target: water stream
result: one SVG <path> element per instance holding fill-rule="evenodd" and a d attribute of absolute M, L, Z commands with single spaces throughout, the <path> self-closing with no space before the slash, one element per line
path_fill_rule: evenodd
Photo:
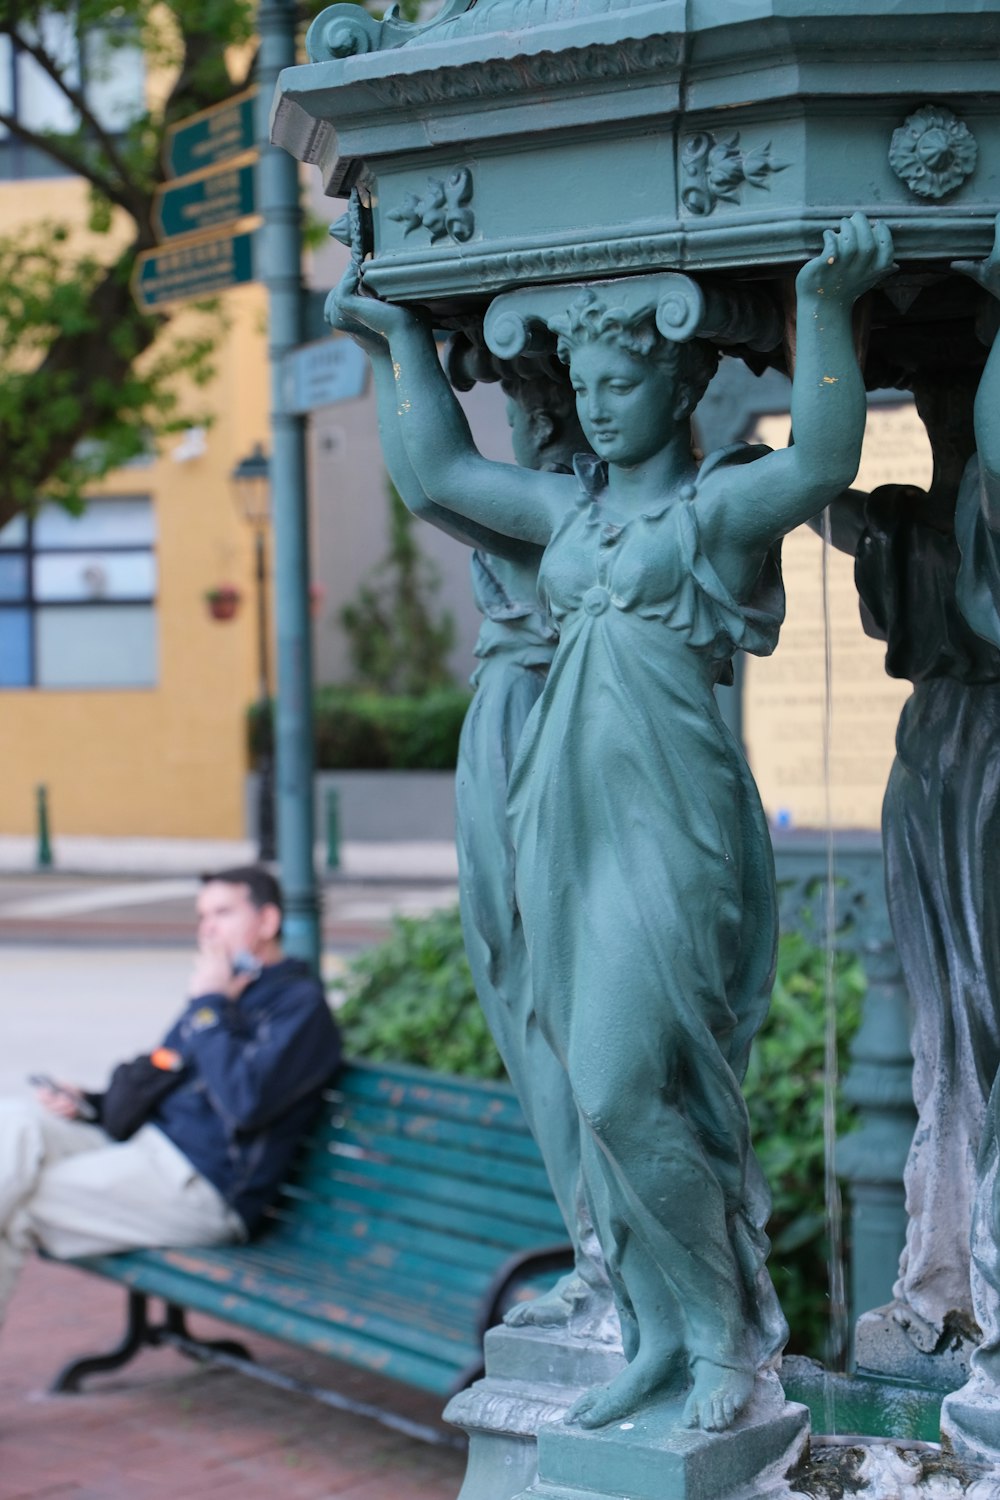
<path fill-rule="evenodd" d="M 823 1117 L 824 1127 L 824 1169 L 828 1248 L 829 1333 L 826 1365 L 837 1372 L 846 1372 L 849 1337 L 849 1324 L 845 1282 L 842 1201 L 836 1167 L 837 1125 L 836 1111 L 839 1082 L 838 1049 L 838 1025 L 835 970 L 837 925 L 832 797 L 832 763 L 833 668 L 830 589 L 831 520 L 829 508 L 823 514 L 821 578 L 824 654 L 823 766 L 824 816 L 826 838 L 825 927 L 825 1039 Z M 825 1403 L 826 1429 L 831 1435 L 836 1433 L 836 1417 L 832 1395 L 828 1393 Z"/>

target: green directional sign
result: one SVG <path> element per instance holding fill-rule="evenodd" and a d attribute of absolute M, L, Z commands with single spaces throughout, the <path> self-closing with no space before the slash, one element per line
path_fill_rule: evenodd
<path fill-rule="evenodd" d="M 166 240 L 231 224 L 255 211 L 254 163 L 250 161 L 238 166 L 215 168 L 158 189 L 154 210 L 154 219 L 159 239 Z"/>
<path fill-rule="evenodd" d="M 164 167 L 168 177 L 181 177 L 224 162 L 253 148 L 255 144 L 254 101 L 256 88 L 191 116 L 168 128 L 164 146 Z"/>
<path fill-rule="evenodd" d="M 174 248 L 168 247 L 145 253 L 138 258 L 132 284 L 133 293 L 141 309 L 150 312 L 171 303 L 210 296 L 235 285 L 246 283 L 255 279 L 254 231 L 218 235 Z"/>

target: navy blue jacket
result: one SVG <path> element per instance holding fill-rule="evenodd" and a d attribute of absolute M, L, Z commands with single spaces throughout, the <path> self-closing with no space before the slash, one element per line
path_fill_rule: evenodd
<path fill-rule="evenodd" d="M 339 1034 L 321 984 L 301 961 L 288 958 L 265 968 L 235 1002 L 218 993 L 194 998 L 163 1040 L 163 1045 L 180 1053 L 187 1064 L 180 1084 L 163 1098 L 149 1118 L 179 1148 L 201 1174 L 213 1184 L 252 1232 L 285 1176 L 297 1143 L 314 1119 L 322 1091 L 338 1067 L 341 1051 Z"/>

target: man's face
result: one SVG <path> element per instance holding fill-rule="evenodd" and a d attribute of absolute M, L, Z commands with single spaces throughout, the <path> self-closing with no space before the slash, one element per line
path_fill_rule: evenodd
<path fill-rule="evenodd" d="M 276 936 L 280 921 L 278 910 L 273 906 L 255 907 L 251 901 L 247 887 L 211 880 L 201 888 L 196 902 L 199 947 L 221 948 L 231 961 L 238 952 L 247 951 L 258 957 Z"/>

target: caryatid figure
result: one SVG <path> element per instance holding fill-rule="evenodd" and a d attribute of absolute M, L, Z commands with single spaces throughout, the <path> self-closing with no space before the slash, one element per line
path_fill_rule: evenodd
<path fill-rule="evenodd" d="M 462 728 L 456 778 L 460 903 L 464 938 L 476 991 L 510 1078 L 540 1150 L 574 1250 L 574 1270 L 540 1298 L 514 1305 L 504 1320 L 514 1326 L 566 1326 L 574 1336 L 615 1344 L 620 1336 L 606 1272 L 582 1186 L 579 1118 L 566 1074 L 538 1026 L 522 925 L 515 894 L 514 851 L 507 820 L 507 797 L 510 772 L 525 723 L 542 691 L 559 634 L 537 597 L 541 546 L 490 532 L 428 499 L 408 458 L 396 422 L 384 420 L 395 398 L 388 342 L 354 319 L 333 299 L 332 322 L 357 338 L 372 359 L 383 451 L 392 481 L 409 510 L 475 549 L 471 559 L 472 591 L 484 620 L 476 645 L 475 695 Z M 586 446 L 566 373 L 555 360 L 521 360 L 499 368 L 485 350 L 458 334 L 450 351 L 449 367 L 467 389 L 476 376 L 502 380 L 516 461 L 529 469 L 570 472 L 573 456 Z"/>
<path fill-rule="evenodd" d="M 783 613 L 778 541 L 849 486 L 858 467 L 867 406 L 850 330 L 852 303 L 886 274 L 893 258 L 889 231 L 857 215 L 825 233 L 823 252 L 798 272 L 798 357 L 791 401 L 796 444 L 780 452 L 741 447 L 694 462 L 689 419 L 715 368 L 716 353 L 698 341 L 677 344 L 660 335 L 650 307 L 627 312 L 628 282 L 566 295 L 566 312 L 548 321 L 570 373 L 582 428 L 597 458 L 579 460 L 574 477 L 491 462 L 480 456 L 438 360 L 430 330 L 413 311 L 340 288 L 341 313 L 388 337 L 393 363 L 383 422 L 396 424 L 420 487 L 433 502 L 493 531 L 544 548 L 538 589 L 560 635 L 545 686 L 522 732 L 508 791 L 516 886 L 538 1025 L 566 1074 L 581 1123 L 583 1181 L 616 1297 L 628 1366 L 608 1384 L 583 1394 L 567 1419 L 594 1428 L 654 1403 L 679 1401 L 679 1420 L 690 1427 L 725 1430 L 750 1401 L 779 1356 L 786 1331 L 766 1268 L 769 1197 L 752 1148 L 740 1085 L 752 1040 L 767 1010 L 776 950 L 776 907 L 771 842 L 752 776 L 715 703 L 714 685 L 738 648 L 767 654 L 775 645 Z"/>
<path fill-rule="evenodd" d="M 987 1286 L 1000 1275 L 971 1265 L 970 1238 L 980 1150 L 990 1094 L 1000 1061 L 1000 352 L 994 340 L 969 417 L 970 391 L 932 369 L 913 381 L 917 404 L 931 439 L 936 464 L 930 491 L 890 483 L 868 495 L 852 490 L 831 507 L 833 541 L 856 557 L 856 576 L 866 631 L 887 643 L 886 670 L 914 684 L 898 723 L 896 753 L 883 804 L 883 841 L 889 915 L 912 1006 L 913 1087 L 918 1119 L 905 1170 L 908 1233 L 894 1290 L 893 1315 L 919 1351 L 929 1354 L 956 1337 L 975 1344 L 981 1323 L 1000 1342 L 1000 1311 Z M 1000 237 L 986 262 L 954 265 L 1000 298 Z M 991 1235 L 979 1229 L 975 1257 L 989 1260 Z"/>

